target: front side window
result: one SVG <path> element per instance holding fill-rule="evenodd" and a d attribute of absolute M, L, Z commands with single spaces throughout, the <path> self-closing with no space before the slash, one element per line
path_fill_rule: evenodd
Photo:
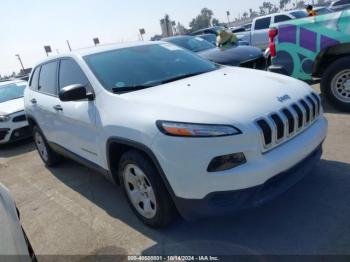
<path fill-rule="evenodd" d="M 62 89 L 62 88 L 70 85 L 79 84 L 87 86 L 89 85 L 89 82 L 87 78 L 77 63 L 71 59 L 64 59 L 60 61 L 59 80 L 59 88 Z"/>
<path fill-rule="evenodd" d="M 55 95 L 57 95 L 57 87 L 56 83 L 57 83 L 56 77 L 57 73 L 57 67 L 58 63 L 57 61 L 53 61 L 42 65 L 41 67 L 39 81 L 38 91 L 48 94 Z"/>
<path fill-rule="evenodd" d="M 22 98 L 24 94 L 24 90 L 26 86 L 26 82 L 16 82 L 18 83 L 13 83 L 2 85 L 0 87 L 0 103 L 2 103 L 11 100 Z"/>
<path fill-rule="evenodd" d="M 257 30 L 268 29 L 270 25 L 270 21 L 271 19 L 270 17 L 266 17 L 266 18 L 257 19 L 255 23 L 255 30 Z"/>
<path fill-rule="evenodd" d="M 100 82 L 107 90 L 115 92 L 127 92 L 171 82 L 184 78 L 216 70 L 218 66 L 190 52 L 168 43 L 158 44 L 144 45 L 118 49 L 89 55 L 85 56 L 84 59 L 92 71 Z"/>
<path fill-rule="evenodd" d="M 338 1 L 335 5 L 343 5 L 350 4 L 350 0 L 342 0 Z"/>

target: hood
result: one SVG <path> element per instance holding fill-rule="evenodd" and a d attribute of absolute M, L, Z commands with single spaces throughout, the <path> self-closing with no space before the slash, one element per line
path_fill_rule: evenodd
<path fill-rule="evenodd" d="M 232 121 L 251 121 L 257 118 L 283 108 L 291 103 L 296 101 L 313 91 L 310 87 L 303 82 L 282 75 L 256 70 L 248 69 L 237 67 L 225 67 L 215 71 L 155 87 L 128 93 L 121 95 L 121 97 L 127 99 L 129 103 L 134 101 L 135 110 L 138 114 L 143 113 L 145 117 L 154 116 L 160 119 L 178 121 L 212 123 L 232 123 Z M 280 102 L 278 98 L 287 96 L 291 98 L 286 101 Z"/>
<path fill-rule="evenodd" d="M 24 99 L 22 98 L 17 98 L 19 99 L 15 99 L 0 103 L 0 115 L 7 115 L 15 113 L 24 110 Z"/>
<path fill-rule="evenodd" d="M 220 64 L 226 65 L 237 66 L 242 63 L 247 61 L 254 60 L 263 56 L 263 54 L 261 50 L 255 47 L 249 46 L 237 46 L 230 48 L 214 48 L 199 52 L 197 54 L 206 59 L 214 62 Z"/>

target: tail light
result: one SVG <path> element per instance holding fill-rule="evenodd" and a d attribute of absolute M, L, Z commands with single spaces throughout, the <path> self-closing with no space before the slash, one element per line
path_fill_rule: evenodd
<path fill-rule="evenodd" d="M 271 57 L 275 57 L 276 55 L 276 46 L 274 40 L 275 38 L 278 34 L 278 29 L 274 28 L 271 28 L 269 31 L 269 40 L 270 38 L 269 45 Z"/>

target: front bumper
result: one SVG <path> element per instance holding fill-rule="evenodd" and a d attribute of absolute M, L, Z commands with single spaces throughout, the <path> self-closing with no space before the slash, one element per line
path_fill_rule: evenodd
<path fill-rule="evenodd" d="M 0 128 L 0 144 L 3 144 L 13 142 L 27 138 L 31 136 L 31 130 L 27 122 L 26 121 L 26 125 L 22 126 L 18 126 L 14 128 Z"/>
<path fill-rule="evenodd" d="M 201 217 L 215 216 L 228 213 L 232 213 L 249 208 L 258 206 L 276 197 L 286 191 L 302 179 L 311 170 L 321 157 L 322 153 L 322 143 L 309 155 L 300 162 L 287 170 L 276 175 L 271 178 L 264 183 L 260 185 L 245 189 L 221 192 L 217 192 L 211 193 L 202 199 L 187 199 L 176 197 L 174 199 L 176 207 L 183 218 L 190 220 L 197 219 Z"/>

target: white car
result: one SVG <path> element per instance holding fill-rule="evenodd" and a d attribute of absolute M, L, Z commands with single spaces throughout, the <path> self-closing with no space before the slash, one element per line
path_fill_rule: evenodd
<path fill-rule="evenodd" d="M 9 192 L 7 188 L 0 183 L 0 244 L 0 254 L 1 260 L 8 261 L 36 261 L 36 257 L 34 253 L 31 245 L 25 233 L 22 228 L 20 221 L 19 213 L 14 201 Z"/>
<path fill-rule="evenodd" d="M 31 136 L 31 131 L 27 122 L 24 110 L 24 99 L 23 101 L 24 90 L 27 84 L 27 81 L 17 80 L 12 81 L 4 82 L 0 82 L 0 144 L 4 144 L 10 142 L 16 141 Z"/>
<path fill-rule="evenodd" d="M 48 166 L 58 163 L 62 154 L 102 172 L 106 177 L 122 186 L 134 212 L 144 223 L 155 227 L 164 226 L 170 222 L 176 210 L 185 218 L 190 219 L 211 215 L 216 215 L 258 205 L 280 194 L 304 176 L 321 156 L 322 143 L 326 136 L 327 122 L 323 115 L 319 96 L 306 84 L 285 76 L 254 70 L 220 66 L 201 58 L 195 54 L 165 42 L 144 42 L 139 43 L 104 46 L 77 51 L 47 59 L 34 68 L 25 96 L 25 106 L 29 123 L 33 127 L 35 144 L 41 157 Z"/>

